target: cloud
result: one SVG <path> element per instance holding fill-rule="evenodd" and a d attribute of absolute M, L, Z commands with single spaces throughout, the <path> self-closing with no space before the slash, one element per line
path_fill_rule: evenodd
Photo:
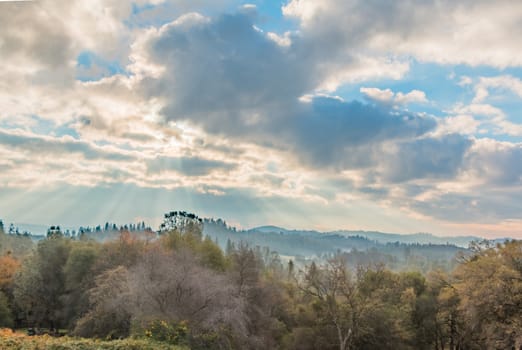
<path fill-rule="evenodd" d="M 64 86 L 70 86 L 75 78 L 70 70 L 74 55 L 73 42 L 68 35 L 65 27 L 61 21 L 55 21 L 53 14 L 46 11 L 40 2 L 1 2 L 0 7 L 0 54 L 2 66 L 0 73 L 0 79 L 6 87 L 18 85 L 30 76 L 32 84 Z"/>
<path fill-rule="evenodd" d="M 141 58 L 142 66 L 155 67 L 155 76 L 145 81 L 145 89 L 150 96 L 162 96 L 169 101 L 162 112 L 170 119 L 189 118 L 198 122 L 204 119 L 207 127 L 215 120 L 212 130 L 219 132 L 222 125 L 238 122 L 238 125 L 258 126 L 269 118 L 260 114 L 279 115 L 282 109 L 291 113 L 297 99 L 304 95 L 321 91 L 330 91 L 347 82 L 386 78 L 398 79 L 410 68 L 407 62 L 385 56 L 377 57 L 345 52 L 344 49 L 328 48 L 325 41 L 318 42 L 295 32 L 286 32 L 283 37 L 266 34 L 256 28 L 253 17 L 242 12 L 231 15 L 223 15 L 216 18 L 209 18 L 196 14 L 184 15 L 154 32 L 147 32 L 141 40 L 133 55 Z M 403 96 L 402 99 L 414 98 L 419 96 Z"/>
<path fill-rule="evenodd" d="M 479 128 L 482 123 L 474 118 L 472 115 L 464 114 L 458 114 L 458 115 L 446 117 L 440 121 L 437 129 L 437 133 L 444 134 L 452 134 L 457 133 L 465 135 L 473 135 L 478 132 Z"/>
<path fill-rule="evenodd" d="M 250 17 L 242 14 L 237 14 L 211 19 L 196 15 L 184 16 L 161 28 L 142 48 L 147 49 L 150 62 L 163 66 L 164 72 L 161 77 L 144 79 L 144 88 L 150 96 L 161 96 L 165 103 L 162 113 L 168 121 L 188 121 L 210 133 L 290 151 L 306 164 L 312 166 L 341 168 L 367 166 L 374 144 L 388 140 L 419 136 L 434 128 L 436 123 L 434 119 L 405 112 L 395 112 L 387 109 L 354 102 L 350 103 L 327 97 L 311 97 L 307 103 L 299 99 L 316 88 L 323 80 L 320 73 L 323 68 L 300 51 L 309 45 L 296 36 L 289 47 L 282 47 L 254 28 Z M 421 100 L 424 96 L 419 90 L 406 94 L 397 94 L 396 99 L 402 103 Z M 353 152 L 357 147 L 360 152 Z"/>
<path fill-rule="evenodd" d="M 471 85 L 473 82 L 472 78 L 468 76 L 461 76 L 457 84 L 458 85 L 463 87 L 466 86 Z"/>
<path fill-rule="evenodd" d="M 145 87 L 150 96 L 161 96 L 169 102 L 162 111 L 168 120 L 189 119 L 197 124 L 204 123 L 207 130 L 213 132 L 242 133 L 246 128 L 257 127 L 265 123 L 271 114 L 281 114 L 280 110 L 292 105 L 297 98 L 306 92 L 313 89 L 317 82 L 312 74 L 301 74 L 307 70 L 306 62 L 294 54 L 290 54 L 273 41 L 254 29 L 250 17 L 242 14 L 222 16 L 214 20 L 207 20 L 202 17 L 184 17 L 165 26 L 148 43 L 147 48 L 152 62 L 164 67 L 165 71 L 161 78 L 145 81 Z"/>
<path fill-rule="evenodd" d="M 432 118 L 401 111 L 399 112 L 354 101 L 349 103 L 334 98 L 316 97 L 311 104 L 305 105 L 303 111 L 294 118 L 281 121 L 283 127 L 285 139 L 293 146 L 293 150 L 307 163 L 314 167 L 332 167 L 341 169 L 367 167 L 375 164 L 375 152 L 380 152 L 380 145 L 387 141 L 396 141 L 421 136 L 436 127 L 436 121 Z"/>
<path fill-rule="evenodd" d="M 450 134 L 437 138 L 431 137 L 398 143 L 393 149 L 392 155 L 381 160 L 385 168 L 384 177 L 391 182 L 400 182 L 418 179 L 452 179 L 457 176 L 463 165 L 464 159 L 467 152 L 473 144 L 472 140 L 464 136 L 457 134 Z"/>
<path fill-rule="evenodd" d="M 409 204 L 412 209 L 430 217 L 445 221 L 454 222 L 471 223 L 475 224 L 477 223 L 500 222 L 506 220 L 517 218 L 522 208 L 519 201 L 515 199 L 522 194 L 518 189 L 511 193 L 507 193 L 500 191 L 487 189 L 481 192 L 479 191 L 472 193 L 443 193 L 426 201 L 414 201 Z"/>
<path fill-rule="evenodd" d="M 0 47 L 0 53 L 8 63 L 10 61 L 19 65 L 19 69 L 24 70 L 30 69 L 35 70 L 43 68 L 56 68 L 62 65 L 66 65 L 71 53 L 71 42 L 60 21 L 56 22 L 51 20 L 52 16 L 44 10 L 38 2 L 7 2 L 0 4 L 0 26 L 2 41 Z M 39 40 L 45 37 L 45 41 Z"/>
<path fill-rule="evenodd" d="M 299 19 L 303 35 L 311 35 L 317 40 L 328 40 L 330 46 L 336 46 L 351 50 L 370 51 L 376 54 L 389 52 L 393 55 L 401 55 L 412 56 L 421 61 L 448 64 L 488 65 L 497 67 L 522 66 L 522 49 L 516 38 L 522 34 L 522 29 L 519 24 L 522 17 L 522 4 L 507 0 L 491 2 L 486 0 L 477 1 L 471 0 L 455 2 L 450 0 L 436 1 L 387 2 L 356 0 L 340 2 L 333 0 L 318 1 L 312 0 L 290 0 L 283 8 L 284 16 Z"/>
<path fill-rule="evenodd" d="M 381 90 L 383 89 L 375 88 L 361 87 L 360 92 L 364 94 L 366 98 L 370 100 L 378 103 L 400 105 L 404 105 L 412 103 L 427 103 L 428 101 L 424 92 L 419 90 L 413 90 L 407 93 L 403 93 L 401 92 L 395 93 L 389 89 Z"/>
<path fill-rule="evenodd" d="M 499 135 L 522 136 L 522 125 L 515 120 L 509 119 L 517 115 L 511 116 L 503 109 L 506 104 L 510 104 L 517 103 L 519 98 L 522 97 L 522 82 L 519 78 L 508 75 L 500 75 L 502 76 L 483 77 L 479 77 L 475 82 L 473 87 L 475 94 L 470 104 L 459 103 L 449 112 L 456 115 L 452 118 L 459 117 L 461 121 L 465 118 L 473 118 L 474 120 L 471 125 L 479 126 L 478 133 L 489 133 L 495 135 Z M 471 79 L 468 84 L 474 84 Z"/>
<path fill-rule="evenodd" d="M 439 137 L 430 137 L 407 143 L 404 147 L 396 149 L 381 163 L 381 168 L 378 172 L 381 186 L 390 189 L 388 195 L 380 198 L 396 207 L 400 207 L 416 216 L 421 215 L 427 218 L 456 223 L 490 223 L 516 219 L 521 208 L 519 198 L 522 181 L 522 169 L 517 161 L 522 155 L 520 145 L 485 138 L 479 139 L 470 139 L 456 134 Z M 363 187 L 359 185 L 356 189 L 361 192 Z M 372 179 L 369 184 L 376 183 Z"/>
<path fill-rule="evenodd" d="M 101 147 L 90 144 L 88 142 L 76 140 L 68 136 L 56 138 L 14 131 L 8 132 L 0 130 L 0 145 L 6 146 L 30 153 L 33 157 L 37 154 L 41 155 L 59 157 L 64 155 L 79 154 L 88 160 L 103 159 L 114 161 L 128 161 L 136 159 L 128 152 L 119 152 L 109 147 Z"/>
<path fill-rule="evenodd" d="M 317 90 L 331 92 L 336 90 L 345 84 L 350 84 L 368 81 L 383 80 L 389 79 L 394 80 L 400 80 L 406 75 L 410 68 L 410 64 L 408 60 L 395 57 L 384 56 L 375 56 L 359 54 L 350 53 L 342 51 L 338 53 L 339 48 L 321 48 L 319 43 L 311 41 L 306 43 L 314 50 L 321 52 L 337 53 L 333 55 L 334 59 L 328 56 L 320 58 L 324 63 L 330 61 L 330 67 L 327 71 Z M 339 57 L 334 56 L 339 55 Z"/>
<path fill-rule="evenodd" d="M 392 103 L 395 95 L 390 89 L 386 89 L 384 90 L 377 88 L 373 88 L 361 87 L 360 92 L 364 94 L 370 100 L 382 103 L 388 104 Z"/>
<path fill-rule="evenodd" d="M 516 187 L 522 185 L 522 151 L 522 144 L 515 144 L 488 139 L 481 139 L 476 141 L 467 160 L 468 166 L 470 170 L 476 178 L 480 179 L 483 184 L 490 187 Z"/>
<path fill-rule="evenodd" d="M 514 93 L 518 97 L 522 97 L 522 80 L 516 77 L 508 75 L 502 75 L 504 76 L 488 77 L 481 77 L 478 82 L 475 86 L 475 92 L 476 94 L 473 100 L 474 103 L 480 103 L 484 101 L 490 94 L 490 90 L 494 89 L 508 91 Z"/>
<path fill-rule="evenodd" d="M 267 37 L 276 43 L 280 46 L 284 47 L 288 47 L 292 44 L 291 35 L 292 33 L 287 31 L 281 36 L 276 33 L 272 32 L 267 32 Z"/>
<path fill-rule="evenodd" d="M 413 90 L 409 92 L 405 94 L 404 94 L 400 92 L 396 94 L 395 98 L 395 102 L 398 104 L 422 103 L 427 103 L 428 101 L 424 92 L 419 90 Z"/>
<path fill-rule="evenodd" d="M 204 159 L 197 157 L 166 157 L 162 156 L 147 160 L 146 162 L 147 170 L 150 173 L 156 174 L 170 171 L 174 171 L 187 176 L 203 176 L 218 170 L 227 172 L 234 169 L 236 166 L 230 163 L 213 160 Z"/>

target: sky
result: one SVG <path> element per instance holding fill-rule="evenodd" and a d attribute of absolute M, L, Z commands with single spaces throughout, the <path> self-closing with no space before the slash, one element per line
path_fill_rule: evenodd
<path fill-rule="evenodd" d="M 397 1 L 361 0 L 262 0 L 250 2 L 227 0 L 45 1 L 0 1 L 0 218 L 7 222 L 71 226 L 144 221 L 158 226 L 164 213 L 173 210 L 187 210 L 204 217 L 219 217 L 240 228 L 271 224 L 289 228 L 369 230 L 404 233 L 429 232 L 440 235 L 471 235 L 522 238 L 522 2 L 507 0 L 419 0 Z"/>

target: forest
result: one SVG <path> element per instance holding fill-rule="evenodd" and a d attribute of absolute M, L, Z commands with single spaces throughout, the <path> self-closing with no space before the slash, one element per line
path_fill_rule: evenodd
<path fill-rule="evenodd" d="M 6 234 L 0 225 L 0 329 L 0 342 L 8 343 L 8 329 L 37 335 L 43 332 L 55 336 L 48 342 L 83 342 L 94 338 L 102 344 L 125 344 L 121 348 L 146 348 L 145 344 L 158 344 L 149 348 L 179 349 L 431 349 L 522 349 L 522 241 L 509 241 L 495 244 L 480 242 L 472 244 L 466 254 L 457 255 L 450 271 L 435 266 L 429 271 L 414 268 L 412 264 L 393 270 L 383 261 L 351 260 L 349 254 L 339 252 L 320 259 L 297 263 L 292 259 L 284 259 L 276 252 L 241 241 L 228 241 L 224 250 L 203 229 L 203 220 L 192 214 L 179 211 L 166 214 L 160 231 L 119 229 L 114 238 L 98 241 L 87 235 L 70 237 L 55 229 L 36 244 L 27 236 Z M 128 345 L 135 341 L 142 345 Z"/>

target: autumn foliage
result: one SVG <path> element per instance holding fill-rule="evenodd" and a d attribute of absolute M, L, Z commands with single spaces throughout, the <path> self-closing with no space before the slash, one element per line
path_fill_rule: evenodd
<path fill-rule="evenodd" d="M 9 288 L 16 273 L 20 266 L 20 262 L 14 258 L 9 255 L 4 256 L 0 257 L 0 290 L 5 291 Z"/>

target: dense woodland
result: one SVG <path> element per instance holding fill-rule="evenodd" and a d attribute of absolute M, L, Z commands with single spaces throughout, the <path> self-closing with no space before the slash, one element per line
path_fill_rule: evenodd
<path fill-rule="evenodd" d="M 384 261 L 350 259 L 351 255 L 341 251 L 320 259 L 299 264 L 276 253 L 241 241 L 228 240 L 224 250 L 214 240 L 203 234 L 203 222 L 196 215 L 176 212 L 167 214 L 159 234 L 144 229 L 141 236 L 122 227 L 114 238 L 100 242 L 87 235 L 68 237 L 58 230 L 49 231 L 48 237 L 34 244 L 28 236 L 7 234 L 0 228 L 0 327 L 43 329 L 57 333 L 67 331 L 70 335 L 91 338 L 115 339 L 132 337 L 188 346 L 195 349 L 522 349 L 522 241 L 513 241 L 489 246 L 486 242 L 472 245 L 467 254 L 459 255 L 452 272 L 432 266 L 431 272 L 411 266 L 393 271 Z"/>

